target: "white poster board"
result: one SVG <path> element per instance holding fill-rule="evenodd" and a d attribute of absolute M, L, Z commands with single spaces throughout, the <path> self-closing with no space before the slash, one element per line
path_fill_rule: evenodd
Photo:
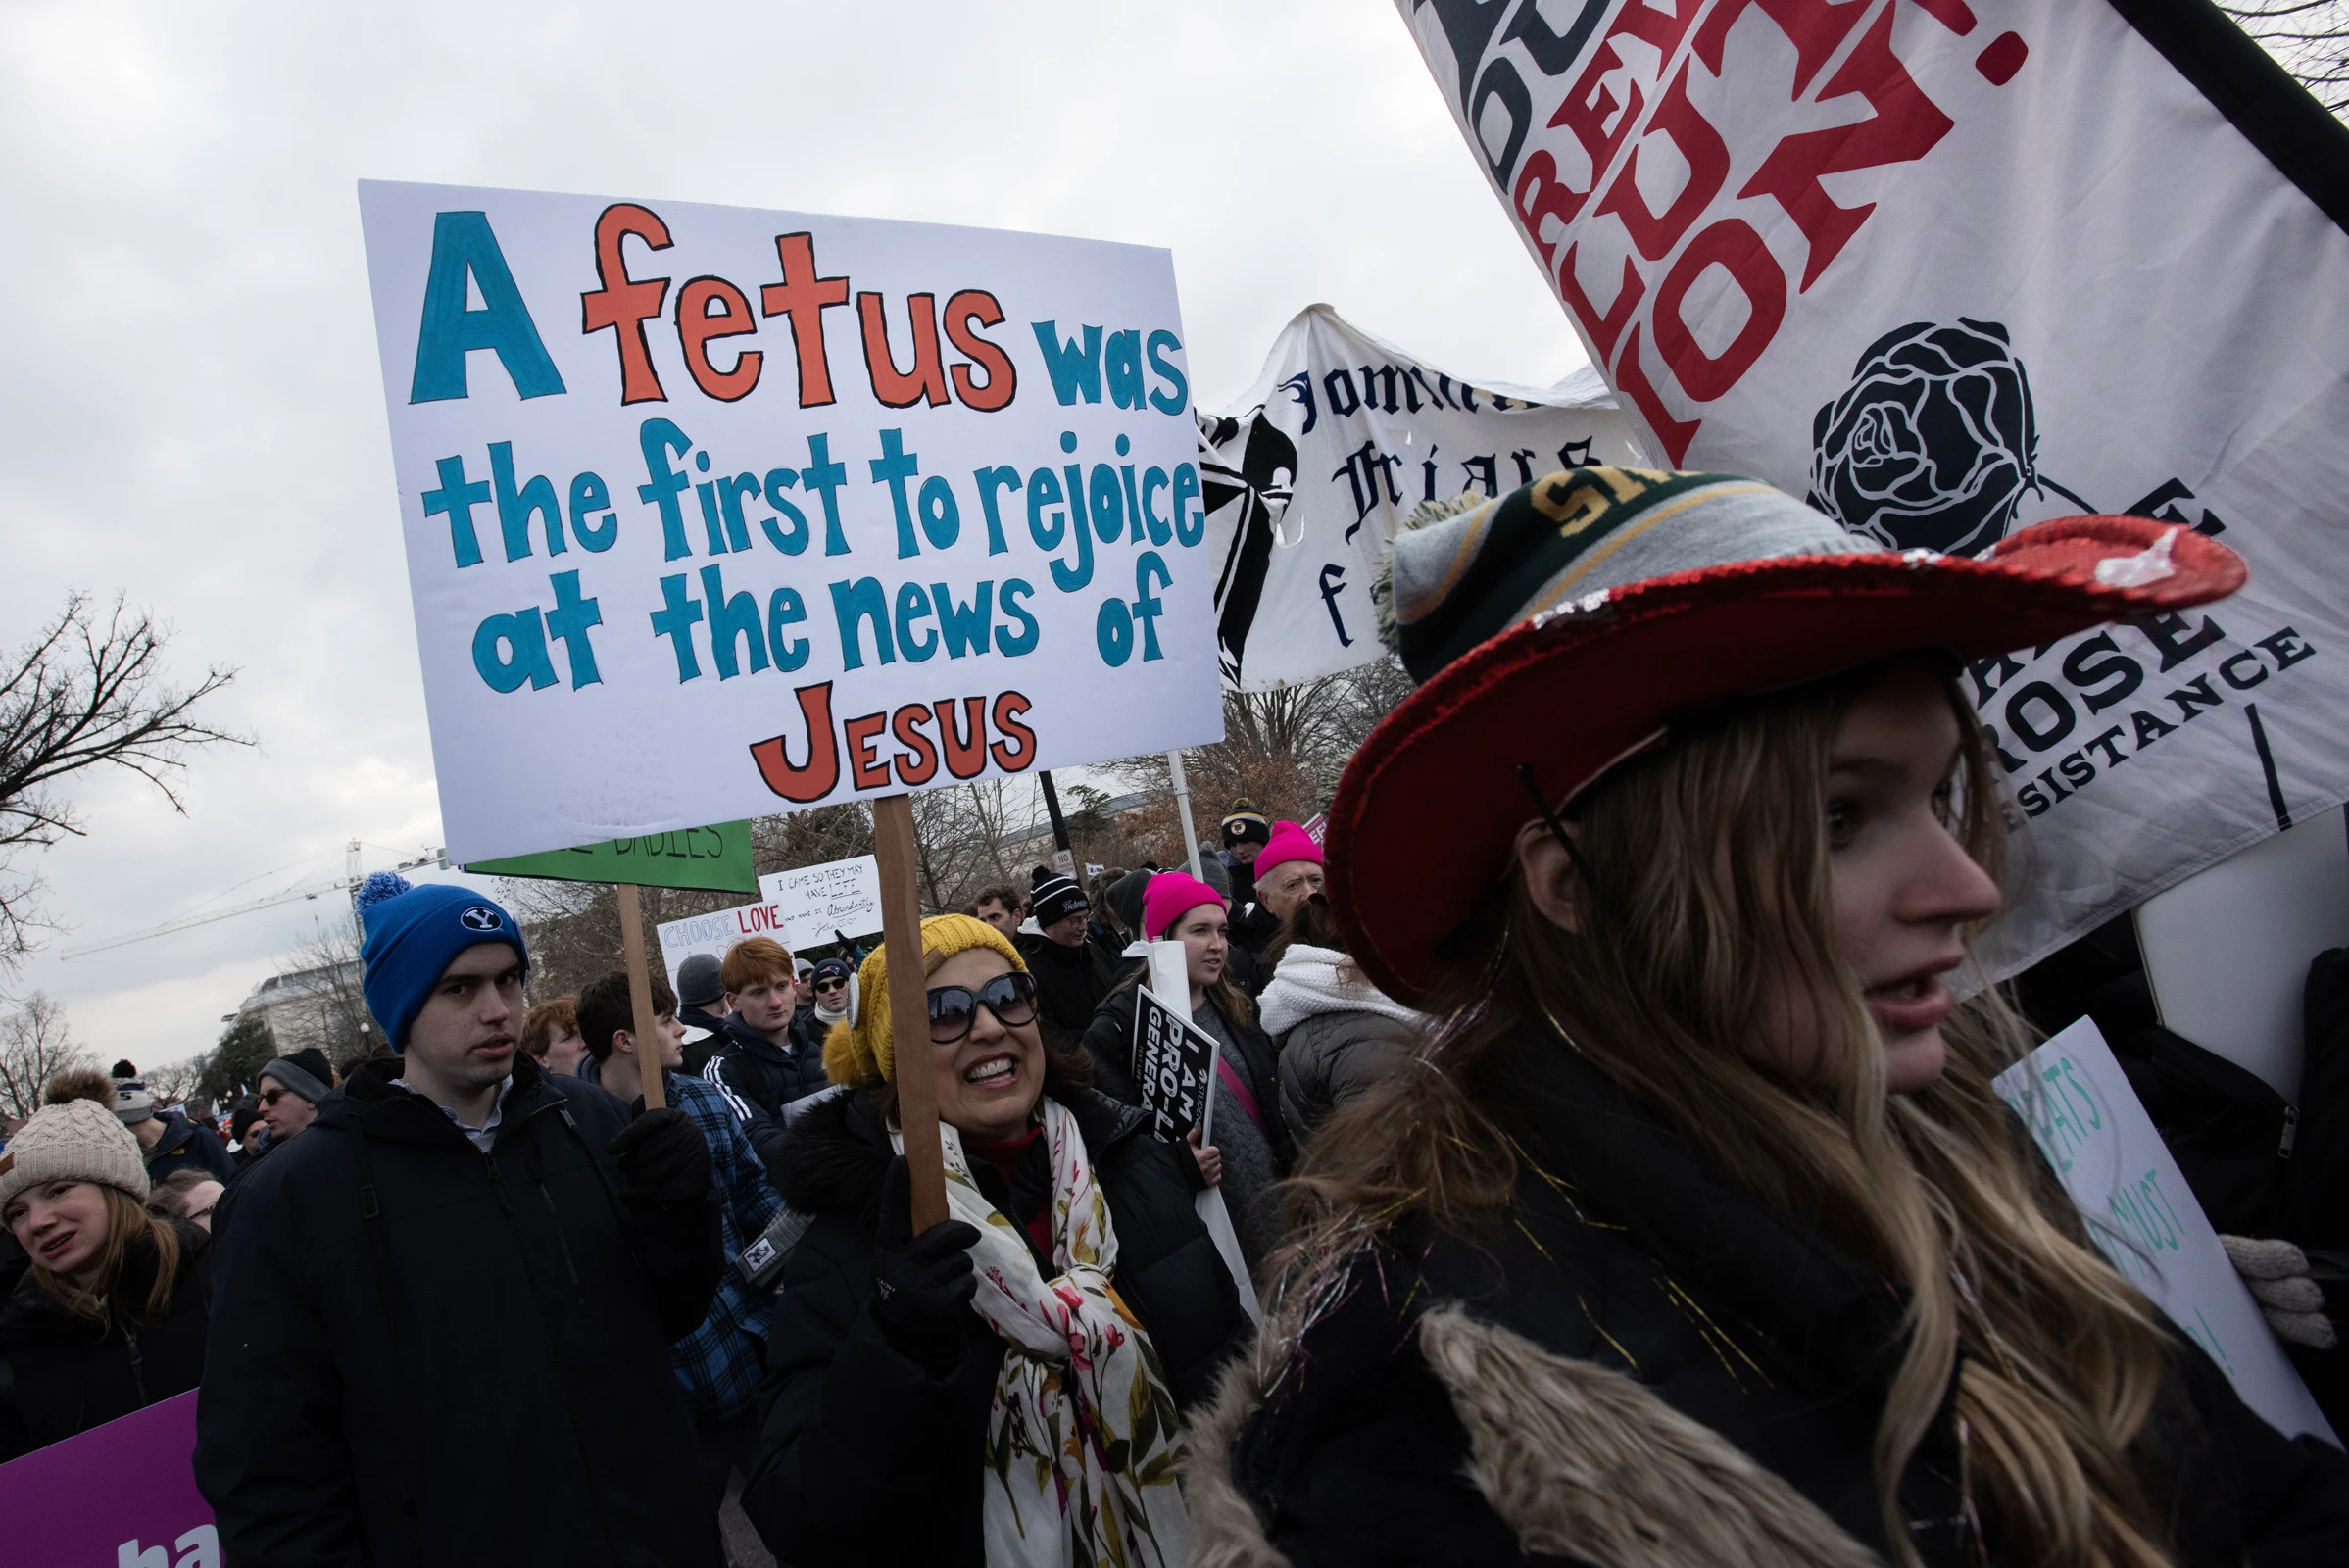
<path fill-rule="evenodd" d="M 722 958 L 726 951 L 746 937 L 765 935 L 790 945 L 784 935 L 784 911 L 779 905 L 770 902 L 750 904 L 719 911 L 659 924 L 657 931 L 662 959 L 673 991 L 677 989 L 680 966 L 690 956 L 703 954 Z"/>
<path fill-rule="evenodd" d="M 360 199 L 416 622 L 449 857 L 474 861 L 1208 742 L 1221 735 L 1204 509 L 1172 259 L 1164 250 L 1029 234 L 658 201 L 366 181 Z"/>
<path fill-rule="evenodd" d="M 857 939 L 882 931 L 878 867 L 875 856 L 868 855 L 767 874 L 759 878 L 760 896 L 779 907 L 782 922 L 777 938 L 795 952 L 835 943 L 837 933 Z"/>
<path fill-rule="evenodd" d="M 2289 1436 L 2310 1432 L 2337 1445 L 2339 1441 L 2280 1348 L 2093 1021 L 2083 1016 L 1996 1079 L 1993 1087 L 2027 1122 L 2046 1158 L 2079 1205 L 2099 1248 L 2123 1274 L 2227 1372 L 2245 1404 Z"/>
<path fill-rule="evenodd" d="M 2349 796 L 2349 540 L 2338 502 L 2349 487 L 2349 232 L 2304 192 L 2335 183 L 2349 136 L 2212 6 L 2032 0 L 1749 4 L 1744 0 L 1395 0 L 1446 105 L 1532 258 L 1663 466 L 1757 475 L 1893 549 L 1979 554 L 2018 527 L 2066 514 L 2133 512 L 2212 533 L 2249 563 L 2249 586 L 2207 610 L 2114 625 L 1974 663 L 1962 680 L 1992 731 L 2038 870 L 1984 945 L 1993 979 L 2013 972 L 2197 871 Z"/>
<path fill-rule="evenodd" d="M 2135 924 L 2148 977 L 2165 1027 L 2255 1073 L 2294 1105 L 2299 1102 L 2305 1044 L 2305 993 L 2310 967 L 2318 953 L 2349 944 L 2349 835 L 2341 808 L 2311 817 L 2155 897 L 2135 910 Z"/>

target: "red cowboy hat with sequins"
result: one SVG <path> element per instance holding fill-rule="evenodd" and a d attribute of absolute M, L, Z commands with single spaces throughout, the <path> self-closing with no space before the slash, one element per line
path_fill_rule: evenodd
<path fill-rule="evenodd" d="M 1440 947 L 1502 881 L 1520 829 L 1537 815 L 1521 766 L 1558 808 L 1613 765 L 1668 739 L 1670 714 L 1702 704 L 1791 687 L 1913 649 L 1948 649 L 1969 660 L 2040 645 L 2099 624 L 2203 605 L 2241 588 L 2248 571 L 2235 552 L 2186 528 L 2132 516 L 2080 515 L 2024 527 L 1980 558 L 1884 549 L 1762 482 L 1729 475 L 1594 467 L 1556 472 L 1503 497 L 1398 535 L 1379 595 L 1383 633 L 1420 686 L 1375 729 L 1346 766 L 1330 808 L 1326 845 L 1330 903 L 1355 960 L 1391 997 L 1422 1004 L 1448 970 Z"/>

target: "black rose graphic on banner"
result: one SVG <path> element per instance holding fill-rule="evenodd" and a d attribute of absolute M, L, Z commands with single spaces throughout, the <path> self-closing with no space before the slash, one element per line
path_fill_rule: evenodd
<path fill-rule="evenodd" d="M 1893 549 L 1928 548 L 1946 553 L 1975 553 L 1992 546 L 2009 530 L 2024 496 L 2053 489 L 2078 503 L 2078 499 L 2036 470 L 2037 431 L 2028 376 L 2003 324 L 1960 318 L 1955 326 L 1913 321 L 1875 341 L 1861 357 L 1848 389 L 1816 414 L 1810 504 Z"/>

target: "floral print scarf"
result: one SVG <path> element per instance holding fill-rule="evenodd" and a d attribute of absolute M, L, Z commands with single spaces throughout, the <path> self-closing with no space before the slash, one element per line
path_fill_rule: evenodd
<path fill-rule="evenodd" d="M 1073 1114 L 1047 1097 L 1038 1105 L 1051 1163 L 1054 1278 L 1044 1280 L 1021 1229 L 977 1190 L 955 1129 L 940 1125 L 950 1213 L 982 1233 L 970 1251 L 979 1282 L 972 1307 L 1007 1347 L 989 1414 L 983 1461 L 987 1472 L 984 1534 L 988 1564 L 1102 1568 L 1161 1568 L 1188 1560 L 1188 1515 L 1174 1474 L 1179 1418 L 1155 1349 L 1111 1289 L 1118 1241 Z"/>

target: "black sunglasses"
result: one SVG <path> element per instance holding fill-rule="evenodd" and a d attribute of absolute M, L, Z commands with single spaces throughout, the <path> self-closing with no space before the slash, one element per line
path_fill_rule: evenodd
<path fill-rule="evenodd" d="M 968 987 L 949 986 L 930 989 L 927 994 L 932 1043 L 941 1046 L 958 1043 L 971 1033 L 978 1006 L 985 1005 L 1002 1025 L 1019 1027 L 1035 1020 L 1037 986 L 1032 974 L 1015 970 L 1000 975 L 975 991 Z"/>

